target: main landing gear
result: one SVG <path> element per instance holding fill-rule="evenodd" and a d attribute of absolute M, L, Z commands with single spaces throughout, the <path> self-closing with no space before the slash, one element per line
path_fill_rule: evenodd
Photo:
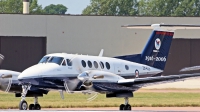
<path fill-rule="evenodd" d="M 35 97 L 34 104 L 30 104 L 29 106 L 29 110 L 41 110 L 41 107 L 39 103 L 38 102 L 38 97 Z"/>
<path fill-rule="evenodd" d="M 22 85 L 22 97 L 21 95 L 22 98 L 19 104 L 19 110 L 27 110 L 29 108 L 29 110 L 41 110 L 41 107 L 38 102 L 38 97 L 35 97 L 34 104 L 31 104 L 28 106 L 27 102 L 25 100 L 26 95 L 28 91 L 29 90 L 30 90 L 31 85 Z"/>
<path fill-rule="evenodd" d="M 121 104 L 119 108 L 119 110 L 131 110 L 131 104 L 130 106 L 128 97 L 123 98 L 125 99 L 125 104 Z"/>

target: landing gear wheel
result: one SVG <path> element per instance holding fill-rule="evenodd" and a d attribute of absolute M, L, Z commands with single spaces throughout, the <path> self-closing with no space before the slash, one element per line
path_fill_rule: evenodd
<path fill-rule="evenodd" d="M 124 110 L 125 105 L 123 104 L 121 104 L 119 108 L 119 110 Z"/>
<path fill-rule="evenodd" d="M 19 106 L 19 110 L 27 110 L 28 109 L 28 105 L 26 101 L 24 100 L 22 101 L 20 101 Z"/>
<path fill-rule="evenodd" d="M 36 109 L 34 110 L 41 110 L 41 106 L 39 104 L 35 104 L 34 108 Z"/>
<path fill-rule="evenodd" d="M 124 110 L 131 110 L 131 105 L 127 104 L 126 106 L 125 104 Z"/>
<path fill-rule="evenodd" d="M 34 105 L 35 104 L 30 104 L 29 106 L 29 110 L 35 110 Z"/>

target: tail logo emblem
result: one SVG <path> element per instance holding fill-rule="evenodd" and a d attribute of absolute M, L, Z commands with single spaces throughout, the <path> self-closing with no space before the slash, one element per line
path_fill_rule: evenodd
<path fill-rule="evenodd" d="M 161 41 L 158 37 L 155 41 L 155 46 L 156 50 L 159 50 L 161 46 Z"/>

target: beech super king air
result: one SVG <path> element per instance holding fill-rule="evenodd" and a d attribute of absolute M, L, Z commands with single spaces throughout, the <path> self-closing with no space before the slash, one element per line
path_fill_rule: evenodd
<path fill-rule="evenodd" d="M 194 29 L 200 28 L 200 26 L 190 25 L 174 25 L 156 24 L 151 25 L 133 25 L 123 26 L 123 27 L 144 29 L 148 29 L 152 27 L 154 29 L 142 53 L 134 55 L 120 56 L 112 58 L 108 57 L 103 57 L 103 50 L 98 56 L 78 55 L 71 54 L 61 53 L 50 54 L 43 57 L 38 64 L 30 67 L 25 70 L 18 76 L 18 80 L 20 81 L 20 85 L 22 85 L 22 100 L 20 101 L 19 108 L 20 110 L 24 110 L 28 109 L 28 106 L 25 98 L 29 90 L 39 89 L 41 90 L 48 91 L 53 89 L 56 90 L 65 90 L 69 92 L 79 90 L 91 90 L 97 92 L 106 94 L 106 98 L 113 97 L 121 97 L 125 99 L 125 104 L 120 105 L 120 110 L 131 110 L 131 107 L 128 101 L 129 97 L 133 97 L 133 92 L 137 90 L 142 87 L 160 83 L 179 81 L 183 80 L 187 78 L 199 77 L 200 74 L 184 74 L 178 75 L 162 76 L 162 73 L 165 67 L 168 57 L 169 52 L 175 29 L 183 29 L 187 28 Z M 37 95 L 34 104 L 29 105 L 29 109 L 41 109 L 37 99 Z"/>

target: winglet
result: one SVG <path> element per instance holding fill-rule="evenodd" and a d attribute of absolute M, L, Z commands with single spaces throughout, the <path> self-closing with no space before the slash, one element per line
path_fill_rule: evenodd
<path fill-rule="evenodd" d="M 101 49 L 100 54 L 99 52 L 99 57 L 102 57 L 103 55 L 104 49 Z"/>

